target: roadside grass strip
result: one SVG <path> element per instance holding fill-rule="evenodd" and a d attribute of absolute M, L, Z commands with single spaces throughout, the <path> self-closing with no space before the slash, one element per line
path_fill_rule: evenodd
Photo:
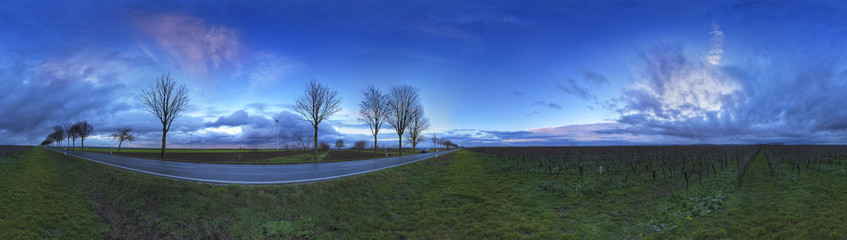
<path fill-rule="evenodd" d="M 582 178 L 575 172 L 553 175 L 529 165 L 523 166 L 485 154 L 463 150 L 385 170 L 335 180 L 293 185 L 272 185 L 250 186 L 206 184 L 156 177 L 107 166 L 37 148 L 13 156 L 10 164 L 4 164 L 0 182 L 0 239 L 59 238 L 63 239 L 140 238 L 191 239 L 548 239 L 687 239 L 691 238 L 776 239 L 844 239 L 847 207 L 847 182 L 839 166 L 825 166 L 818 170 L 805 170 L 802 176 L 791 177 L 792 172 L 781 172 L 782 184 L 778 190 L 761 152 L 747 172 L 743 185 L 736 189 L 735 168 L 730 168 L 691 186 L 675 185 L 672 196 L 667 184 L 645 175 L 622 180 L 609 180 L 599 174 Z"/>
<path fill-rule="evenodd" d="M 56 154 L 49 154 L 43 149 L 33 149 L 11 156 L 2 167 L 4 172 L 0 176 L 0 220 L 0 239 L 76 238 L 81 239 L 90 239 L 103 238 L 100 234 L 107 226 L 103 223 L 91 208 L 91 201 L 75 182 L 68 173 L 75 171 L 73 166 L 62 161 L 60 156 Z"/>

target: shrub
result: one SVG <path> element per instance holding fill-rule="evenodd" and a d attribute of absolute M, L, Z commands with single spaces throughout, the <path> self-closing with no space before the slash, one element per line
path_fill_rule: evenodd
<path fill-rule="evenodd" d="M 367 142 L 363 140 L 360 140 L 355 142 L 353 148 L 355 150 L 365 150 L 365 149 L 367 146 Z"/>

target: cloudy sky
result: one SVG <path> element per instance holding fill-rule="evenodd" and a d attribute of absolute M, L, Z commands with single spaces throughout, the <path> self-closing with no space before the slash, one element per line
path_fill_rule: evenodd
<path fill-rule="evenodd" d="M 322 125 L 319 139 L 328 142 L 372 139 L 367 128 L 356 120 L 363 89 L 371 83 L 385 91 L 401 83 L 419 87 L 426 114 L 433 120 L 428 134 L 449 138 L 463 146 L 515 145 L 741 144 L 766 142 L 844 144 L 847 140 L 847 5 L 840 1 L 407 1 L 75 1 L 10 1 L 0 3 L 0 144 L 38 144 L 55 125 L 84 120 L 94 124 L 96 134 L 86 145 L 113 146 L 107 135 L 116 127 L 129 126 L 139 135 L 132 147 L 157 146 L 161 137 L 161 125 L 139 102 L 140 89 L 165 72 L 186 85 L 191 97 L 190 109 L 175 122 L 168 136 L 169 147 L 273 147 L 276 135 L 273 117 L 280 117 L 279 131 L 281 143 L 295 143 L 290 134 L 300 131 L 310 133 L 310 126 L 290 108 L 312 79 L 339 90 L 344 109 Z M 382 130 L 380 144 L 396 145 L 397 136 L 389 129 Z"/>

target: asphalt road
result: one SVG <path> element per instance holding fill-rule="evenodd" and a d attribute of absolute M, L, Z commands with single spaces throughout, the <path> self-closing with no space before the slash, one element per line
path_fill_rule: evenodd
<path fill-rule="evenodd" d="M 73 151 L 67 151 L 68 155 L 115 167 L 148 174 L 171 178 L 203 182 L 231 184 L 281 184 L 319 181 L 356 175 L 394 167 L 433 157 L 436 153 L 428 153 L 386 158 L 338 162 L 303 164 L 247 165 L 237 164 L 218 164 L 181 162 L 125 157 L 97 153 Z M 440 156 L 454 151 L 454 150 L 439 152 Z M 51 149 L 58 152 L 63 153 L 61 149 Z"/>

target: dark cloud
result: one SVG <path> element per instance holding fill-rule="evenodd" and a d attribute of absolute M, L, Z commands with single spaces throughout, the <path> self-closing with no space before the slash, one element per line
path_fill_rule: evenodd
<path fill-rule="evenodd" d="M 686 143 L 697 143 L 692 141 L 663 137 L 655 139 L 637 138 L 632 137 L 630 133 L 625 131 L 615 132 L 625 125 L 614 123 L 600 123 L 596 124 L 573 125 L 518 131 L 498 131 L 467 129 L 452 130 L 444 132 L 441 136 L 461 145 L 470 147 L 479 146 L 594 146 L 616 145 L 659 144 L 674 140 L 681 144 Z"/>
<path fill-rule="evenodd" d="M 567 78 L 565 82 L 556 84 L 556 89 L 560 90 L 568 94 L 576 96 L 581 98 L 584 100 L 596 100 L 597 98 L 596 96 L 590 93 L 590 90 L 579 83 L 572 78 Z"/>
<path fill-rule="evenodd" d="M 559 105 L 554 103 L 548 103 L 547 106 L 554 109 L 561 109 L 563 108 Z"/>
<path fill-rule="evenodd" d="M 135 107 L 135 89 L 127 87 L 127 81 L 123 75 L 129 65 L 145 66 L 147 61 L 110 52 L 103 53 L 83 53 L 50 59 L 40 62 L 18 60 L 17 53 L 0 60 L 3 64 L 0 73 L 4 87 L 0 89 L 0 116 L 0 130 L 11 135 L 1 136 L 4 140 L 0 142 L 17 143 L 26 143 L 37 142 L 49 132 L 50 127 L 68 122 L 87 121 L 95 125 L 95 131 L 115 122 L 132 121 L 125 115 L 130 115 Z"/>
<path fill-rule="evenodd" d="M 847 95 L 837 93 L 847 91 L 847 71 L 838 64 L 846 59 L 807 44 L 795 53 L 768 52 L 769 58 L 786 59 L 791 61 L 771 61 L 766 64 L 748 65 L 754 61 L 735 61 L 736 64 L 722 66 L 710 64 L 707 60 L 687 56 L 682 45 L 659 45 L 650 47 L 639 53 L 638 66 L 634 81 L 645 87 L 627 89 L 618 101 L 621 127 L 599 132 L 619 134 L 625 133 L 646 136 L 670 136 L 715 143 L 752 143 L 774 141 L 792 143 L 816 143 L 837 144 L 847 139 L 847 111 L 843 106 L 847 99 Z M 763 56 L 753 54 L 753 60 Z"/>
<path fill-rule="evenodd" d="M 214 122 L 207 123 L 206 126 L 212 127 L 227 126 L 237 126 L 246 125 L 252 123 L 256 120 L 262 121 L 259 119 L 251 119 L 247 112 L 243 110 L 237 110 L 228 116 L 224 117 L 220 117 Z"/>
<path fill-rule="evenodd" d="M 606 85 L 610 84 L 610 83 L 606 77 L 601 74 L 591 71 L 585 71 L 583 72 L 585 81 L 593 85 L 602 85 L 606 84 Z"/>
<path fill-rule="evenodd" d="M 242 133 L 238 134 L 225 136 L 219 136 L 217 140 L 226 143 L 234 144 L 243 143 L 254 145 L 261 145 L 264 147 L 270 147 L 275 144 L 277 135 L 276 132 L 277 123 L 269 116 L 252 116 L 244 110 L 237 110 L 229 115 L 218 118 L 215 122 L 205 124 L 209 127 L 218 127 L 222 126 L 239 127 Z M 294 133 L 302 133 L 304 136 L 309 137 L 314 135 L 314 129 L 308 122 L 304 121 L 302 116 L 286 111 L 284 111 L 274 116 L 279 118 L 279 134 L 280 144 L 294 144 L 297 140 L 293 138 Z M 350 140 L 350 138 L 336 131 L 334 126 L 328 121 L 323 121 L 319 127 L 318 135 L 320 141 L 333 142 L 338 139 Z"/>
<path fill-rule="evenodd" d="M 535 101 L 530 105 L 535 106 L 539 106 L 548 107 L 552 109 L 561 109 L 563 108 L 559 105 L 554 103 L 549 103 L 542 101 Z"/>
<path fill-rule="evenodd" d="M 583 77 L 581 81 L 578 81 L 573 78 L 568 77 L 564 82 L 556 84 L 556 89 L 565 92 L 565 93 L 579 97 L 584 100 L 589 101 L 597 101 L 597 96 L 591 93 L 591 88 L 593 88 L 604 85 L 609 85 L 610 83 L 606 77 L 601 74 L 588 70 L 582 72 Z"/>

